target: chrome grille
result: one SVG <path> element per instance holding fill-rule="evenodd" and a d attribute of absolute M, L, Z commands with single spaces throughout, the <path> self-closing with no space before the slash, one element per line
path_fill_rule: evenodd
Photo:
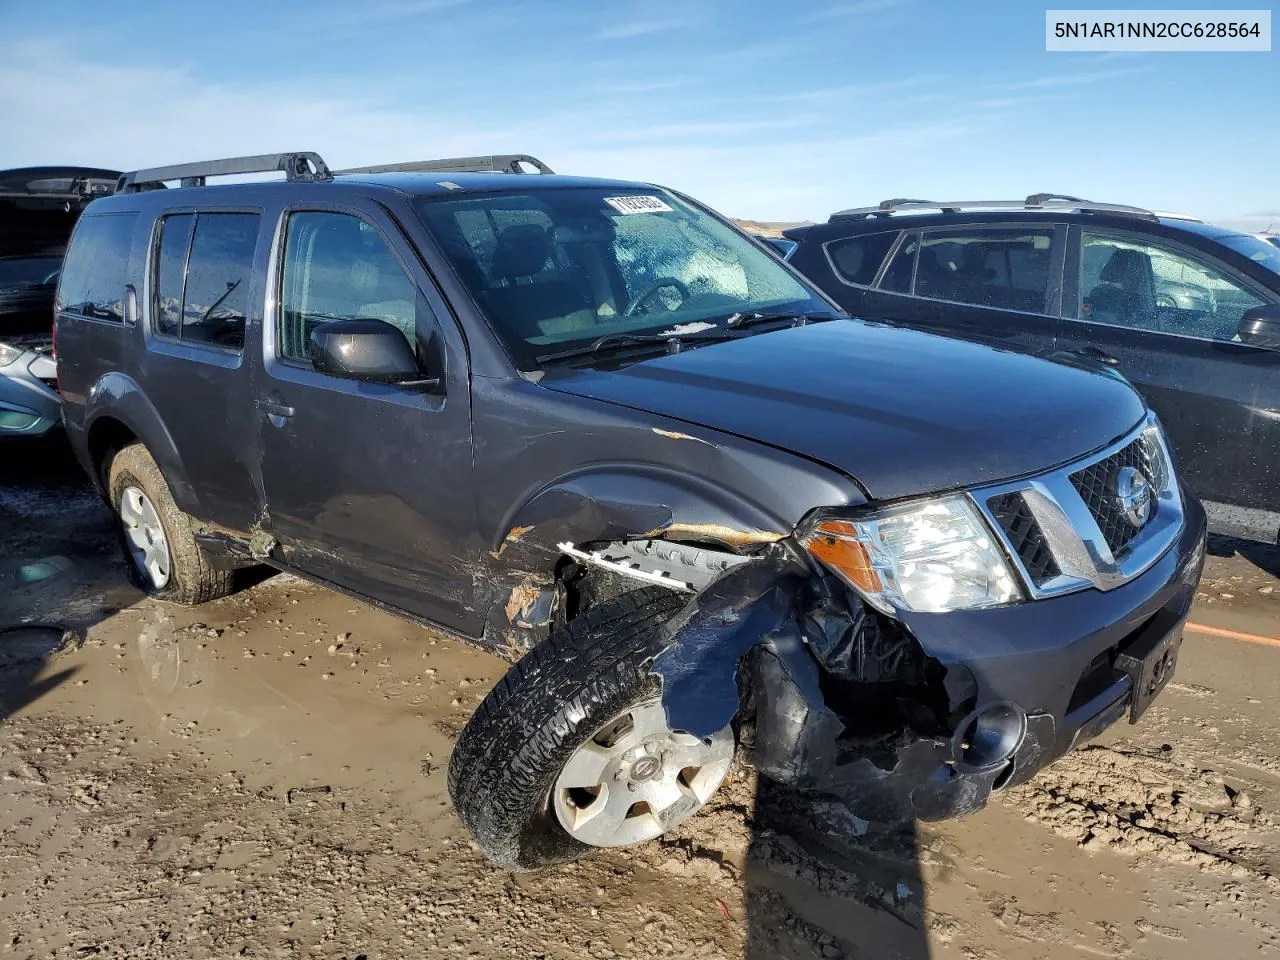
<path fill-rule="evenodd" d="M 1144 433 L 1117 452 L 1081 470 L 1070 474 L 1071 481 L 1098 525 L 1102 534 L 1113 554 L 1120 556 L 1141 529 L 1128 520 L 1116 495 L 1115 476 L 1126 466 L 1136 468 L 1156 490 L 1164 488 L 1166 466 L 1163 454 L 1157 443 Z"/>
<path fill-rule="evenodd" d="M 1094 455 L 1040 475 L 974 490 L 971 495 L 1007 552 L 1031 598 L 1045 598 L 1087 588 L 1111 590 L 1141 574 L 1162 557 L 1184 527 L 1183 502 L 1162 433 L 1154 415 L 1150 415 L 1126 437 Z M 1151 510 L 1140 527 L 1130 522 L 1122 508 L 1117 473 L 1128 466 L 1143 474 L 1152 488 Z"/>
<path fill-rule="evenodd" d="M 1038 586 L 1059 575 L 1060 570 L 1044 534 L 1021 493 L 1013 492 L 991 497 L 987 502 L 991 513 L 1004 532 L 1014 553 L 1018 556 L 1032 582 Z"/>

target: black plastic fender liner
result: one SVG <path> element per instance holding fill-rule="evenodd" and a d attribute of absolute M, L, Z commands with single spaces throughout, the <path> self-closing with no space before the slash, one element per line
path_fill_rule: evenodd
<path fill-rule="evenodd" d="M 797 597 L 807 578 L 807 570 L 788 556 L 779 554 L 736 566 L 717 579 L 663 626 L 669 645 L 650 664 L 650 670 L 662 679 L 662 700 L 671 729 L 682 730 L 699 737 L 709 737 L 730 723 L 739 712 L 741 701 L 738 681 L 740 664 L 752 649 L 762 645 L 807 676 L 805 686 L 813 703 L 829 713 L 817 684 L 817 666 L 804 645 L 796 615 Z"/>
<path fill-rule="evenodd" d="M 762 775 L 813 796 L 827 798 L 863 820 L 889 823 L 959 817 L 984 807 L 993 789 L 1020 773 L 1025 761 L 1031 772 L 1042 763 L 1042 731 L 1034 726 L 1013 763 L 975 771 L 956 770 L 948 736 L 924 736 L 905 725 L 893 741 L 878 743 L 872 756 L 846 741 L 847 724 L 838 709 L 856 709 L 856 703 L 828 705 L 823 672 L 840 677 L 854 669 L 847 647 L 849 635 L 867 624 L 861 610 L 852 608 L 840 618 L 807 567 L 780 549 L 766 557 L 732 568 L 691 600 L 662 627 L 668 644 L 649 666 L 662 680 L 662 700 L 670 727 L 706 738 L 733 721 L 746 702 L 754 708 L 753 764 Z M 961 669 L 944 685 L 970 696 L 974 685 Z"/>

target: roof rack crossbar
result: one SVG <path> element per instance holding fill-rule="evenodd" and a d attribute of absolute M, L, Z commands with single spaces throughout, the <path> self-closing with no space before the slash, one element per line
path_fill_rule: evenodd
<path fill-rule="evenodd" d="M 1030 206 L 1039 206 L 1048 201 L 1060 201 L 1078 203 L 1090 203 L 1082 198 L 1072 196 L 1047 193 L 1039 193 L 1028 196 L 1025 201 L 1025 205 Z"/>
<path fill-rule="evenodd" d="M 864 219 L 872 217 L 889 217 L 896 213 L 911 213 L 937 210 L 948 214 L 968 210 L 1072 211 L 1095 213 L 1109 213 L 1145 219 L 1157 219 L 1157 215 L 1146 209 L 1127 205 L 1091 202 L 1076 198 L 1050 194 L 1034 194 L 1021 201 L 930 201 L 897 199 L 884 201 L 873 207 L 852 208 L 832 214 L 831 221 Z"/>
<path fill-rule="evenodd" d="M 289 181 L 310 181 L 331 179 L 331 174 L 325 162 L 316 152 L 298 152 L 258 155 L 159 167 L 128 172 L 120 176 L 119 192 L 133 192 L 167 181 L 178 180 L 185 186 L 204 186 L 207 177 L 239 175 L 270 172 L 284 172 Z"/>
<path fill-rule="evenodd" d="M 515 174 L 525 174 L 522 164 L 526 163 L 534 167 L 539 174 L 553 174 L 552 169 L 545 163 L 529 154 L 507 154 L 404 162 L 342 169 L 335 174 L 373 174 L 399 172 L 497 172 Z"/>

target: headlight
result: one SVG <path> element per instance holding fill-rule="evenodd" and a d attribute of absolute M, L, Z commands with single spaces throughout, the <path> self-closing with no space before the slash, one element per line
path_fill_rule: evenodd
<path fill-rule="evenodd" d="M 0 367 L 6 366 L 17 360 L 25 351 L 7 344 L 0 343 Z"/>
<path fill-rule="evenodd" d="M 968 499 L 962 495 L 871 512 L 847 519 L 830 519 L 820 522 L 803 538 L 804 545 L 814 556 L 839 575 L 869 603 L 888 615 L 899 609 L 915 612 L 940 612 L 996 606 L 1023 598 L 1000 546 Z"/>

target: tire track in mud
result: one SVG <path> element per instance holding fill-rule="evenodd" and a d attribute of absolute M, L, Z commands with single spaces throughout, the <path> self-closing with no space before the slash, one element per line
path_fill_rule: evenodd
<path fill-rule="evenodd" d="M 1107 850 L 1121 855 L 1192 867 L 1215 876 L 1259 882 L 1272 889 L 1280 889 L 1280 881 L 1269 861 L 1276 853 L 1257 842 L 1264 833 L 1276 830 L 1276 820 L 1253 801 L 1249 793 L 1228 785 L 1219 773 L 1175 758 L 1171 747 L 1151 751 L 1088 744 L 1052 764 L 1029 783 L 1007 791 L 1002 800 L 1019 811 L 1028 821 L 1039 823 L 1089 851 Z"/>
<path fill-rule="evenodd" d="M 528 876 L 493 869 L 461 836 L 461 830 L 428 823 L 384 803 L 377 792 L 279 784 L 254 789 L 238 773 L 217 773 L 172 749 L 141 746 L 126 724 L 96 725 L 48 715 L 10 718 L 0 729 L 0 954 L 23 956 L 126 956 L 136 960 L 235 955 L 323 957 L 457 955 L 480 958 L 535 957 L 560 960 L 633 956 L 720 958 L 741 957 L 742 921 L 721 916 L 705 888 L 671 876 L 662 890 L 642 881 L 643 870 L 619 857 L 605 856 Z"/>

